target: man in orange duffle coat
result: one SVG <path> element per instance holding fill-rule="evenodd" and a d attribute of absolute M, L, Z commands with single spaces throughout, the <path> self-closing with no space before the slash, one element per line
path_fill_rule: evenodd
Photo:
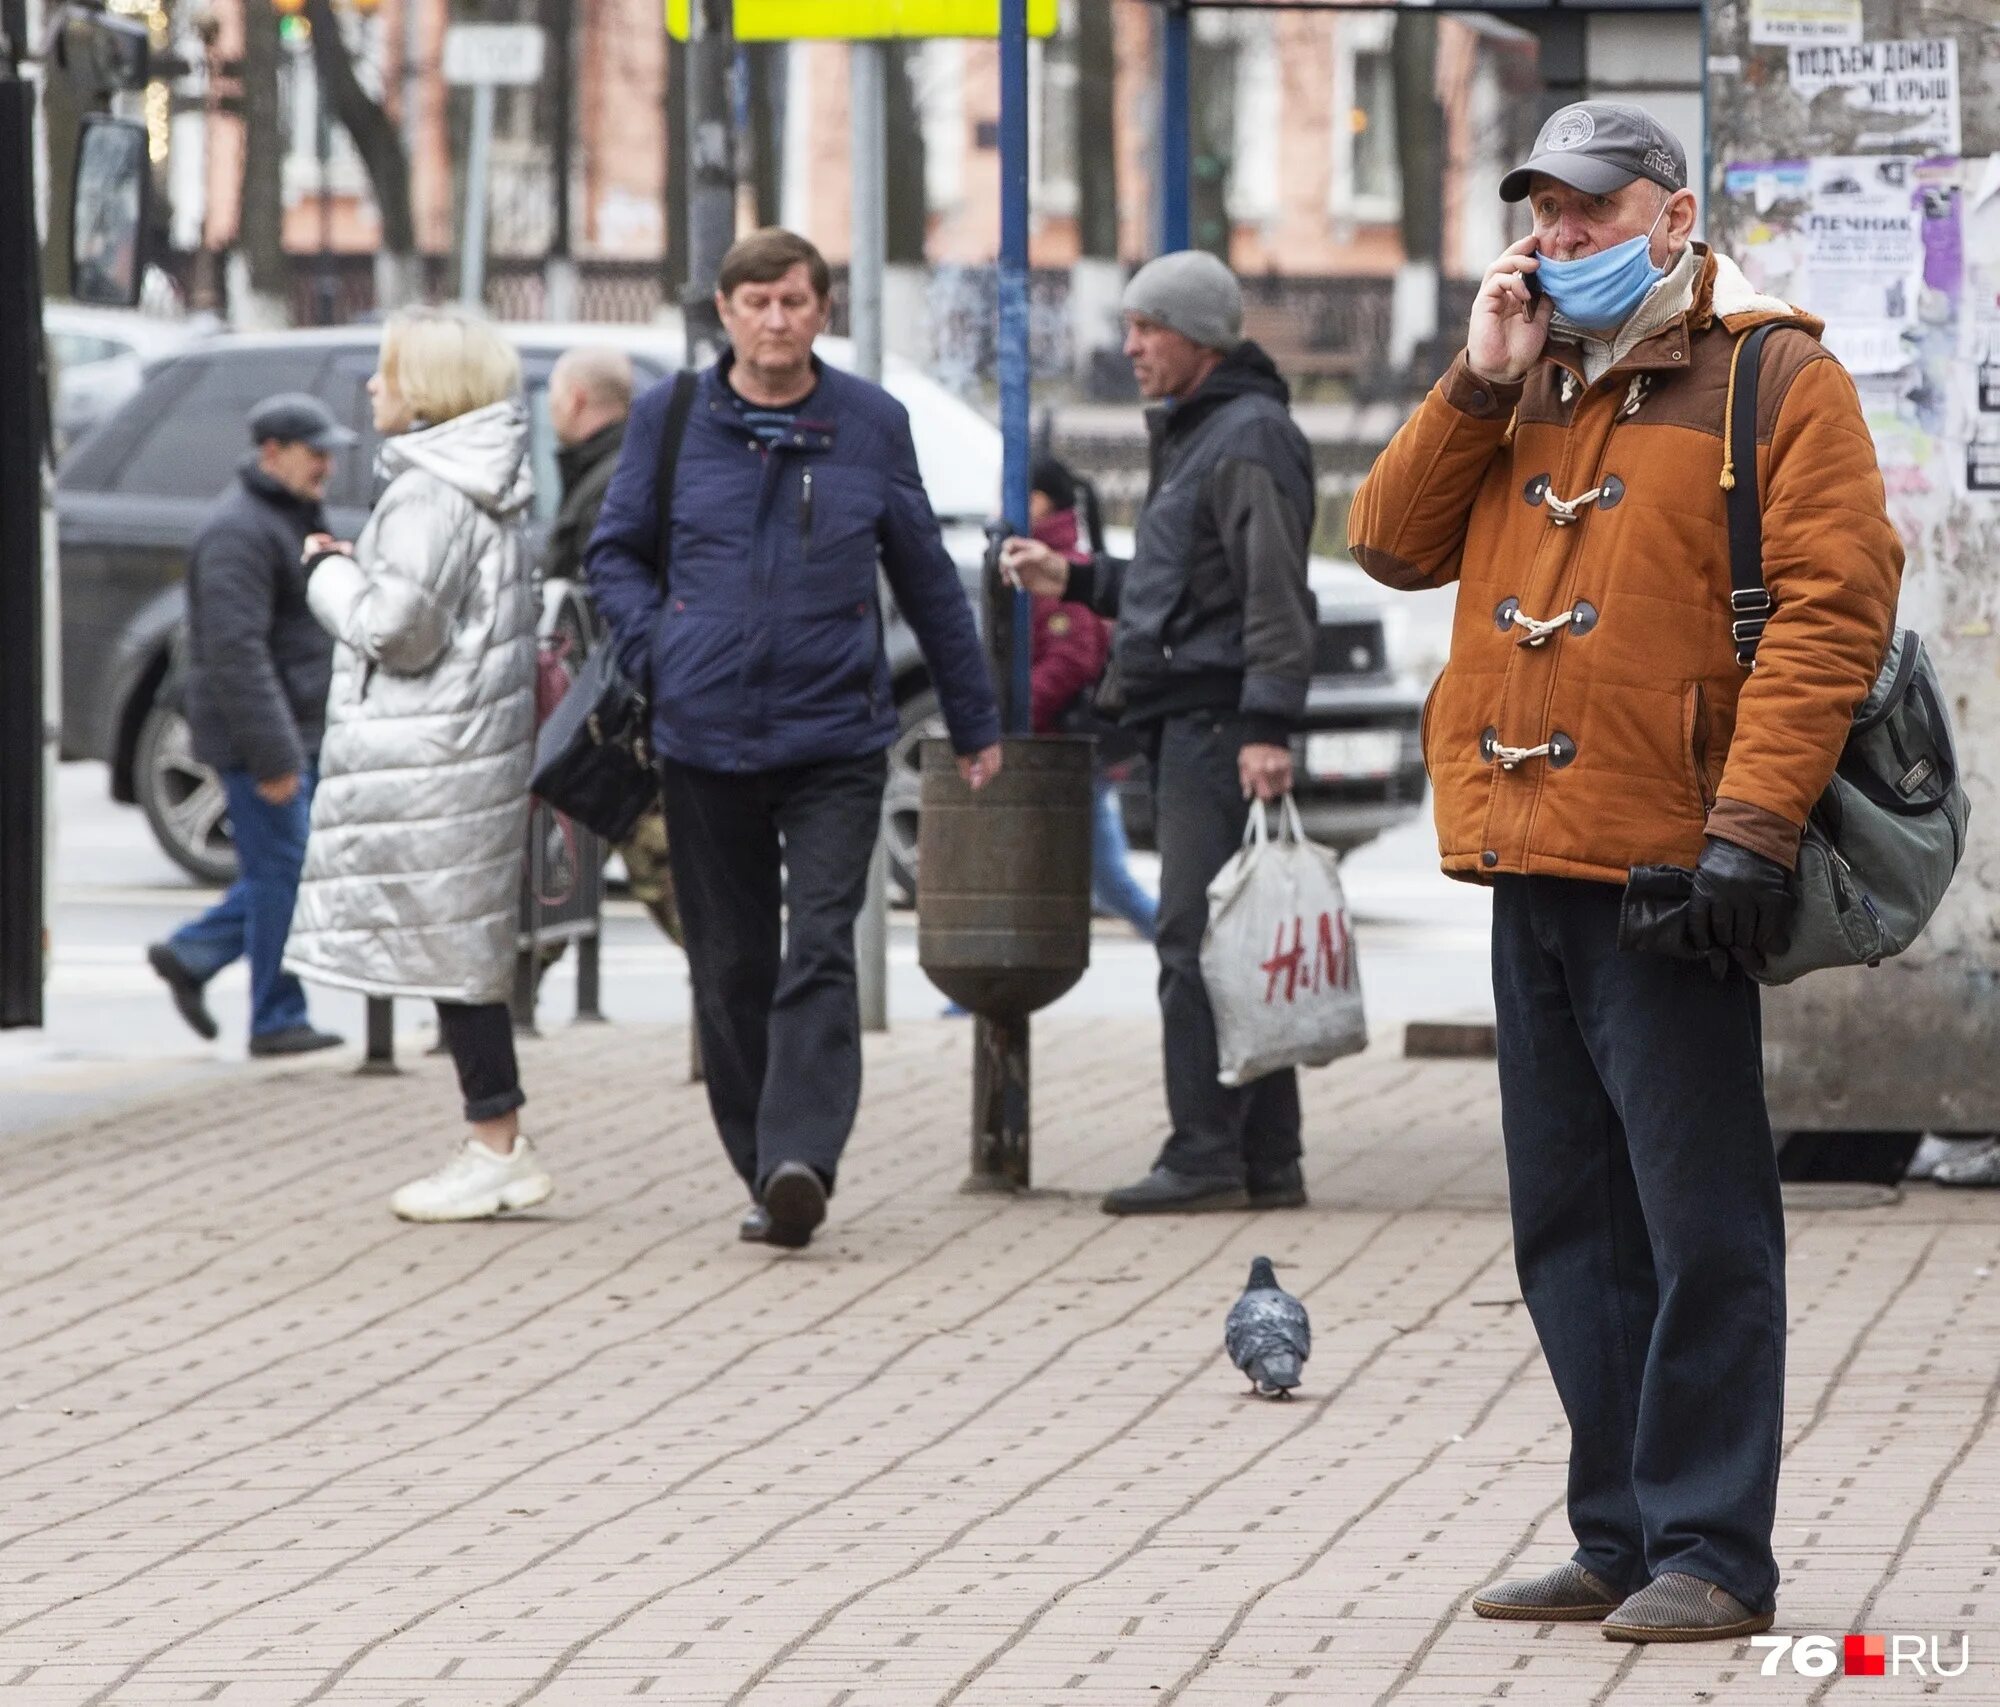
<path fill-rule="evenodd" d="M 1491 885 L 1501 1107 L 1519 1277 L 1573 1435 L 1567 1495 L 1576 1555 L 1548 1575 L 1494 1585 L 1472 1603 L 1487 1618 L 1594 1621 L 1620 1641 L 1734 1639 L 1770 1627 L 1778 1573 L 1770 1544 L 1780 1456 L 1785 1319 L 1782 1203 L 1762 1085 L 1757 987 L 1746 973 L 1787 941 L 1797 845 L 1889 642 L 1902 560 L 1856 391 L 1808 316 L 1754 291 L 1732 261 L 1691 240 L 1697 211 L 1681 144 L 1639 107 L 1588 101 L 1555 113 L 1500 195 L 1529 202 L 1535 232 L 1494 261 L 1475 300 L 1466 349 L 1377 461 L 1351 509 L 1351 549 L 1369 575 L 1397 589 L 1459 583 L 1450 659 L 1427 703 L 1422 732 L 1445 871 Z M 1725 502 L 1738 340 L 1773 319 L 1758 369 L 1756 437 L 1765 580 L 1773 603 L 1750 669 L 1738 663 L 1733 609 Z M 1630 869 L 1661 864 L 1693 869 L 1676 956 L 1619 946 L 1620 905 Z"/>

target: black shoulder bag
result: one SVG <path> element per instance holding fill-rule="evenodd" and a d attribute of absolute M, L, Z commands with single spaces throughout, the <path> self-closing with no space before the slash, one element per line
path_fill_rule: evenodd
<path fill-rule="evenodd" d="M 616 647 L 607 640 L 590 651 L 562 700 L 539 730 L 531 787 L 535 795 L 611 843 L 626 841 L 641 817 L 657 805 L 659 784 L 648 743 L 651 710 L 647 694 L 627 677 L 618 663 Z M 679 454 L 699 382 L 686 372 L 673 379 L 662 436 L 656 486 L 659 526 L 656 547 L 656 576 L 663 596 L 669 579 L 674 492 Z"/>
<path fill-rule="evenodd" d="M 1963 852 L 1969 804 L 1960 779 L 1945 695 L 1917 633 L 1897 627 L 1876 681 L 1856 711 L 1832 780 L 1808 817 L 1796 866 L 1798 908 L 1790 945 L 1755 975 L 1765 984 L 1782 984 L 1826 967 L 1876 964 L 1910 947 L 1942 901 Z M 1763 578 L 1761 504 L 1756 471 L 1757 396 L 1763 342 L 1776 325 L 1766 323 L 1747 334 L 1739 348 L 1730 447 L 1735 482 L 1727 495 L 1735 640 L 1739 665 L 1751 667 L 1774 605 Z"/>

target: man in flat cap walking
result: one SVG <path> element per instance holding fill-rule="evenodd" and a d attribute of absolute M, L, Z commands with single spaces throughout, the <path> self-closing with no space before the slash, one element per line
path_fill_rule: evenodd
<path fill-rule="evenodd" d="M 1123 297 L 1126 348 L 1148 410 L 1152 474 L 1130 562 L 1100 556 L 1080 565 L 1029 537 L 1007 541 L 1002 569 L 1031 592 L 1082 602 L 1115 619 L 1113 665 L 1123 697 L 1122 715 L 1148 742 L 1161 873 L 1157 938 L 1167 1100 L 1172 1127 L 1149 1174 L 1103 1199 L 1108 1214 L 1140 1214 L 1303 1205 L 1297 1077 L 1289 1068 L 1234 1089 L 1219 1084 L 1215 1021 L 1199 964 L 1209 884 L 1241 843 L 1249 799 L 1276 800 L 1292 787 L 1292 735 L 1304 712 L 1318 616 L 1306 574 L 1316 493 L 1309 445 L 1289 414 L 1289 389 L 1264 350 L 1242 338 L 1242 292 L 1226 266 L 1203 251 L 1160 256 L 1135 273 Z"/>
<path fill-rule="evenodd" d="M 288 392 L 265 399 L 248 416 L 252 451 L 195 541 L 188 568 L 187 707 L 195 755 L 218 771 L 226 796 L 240 875 L 218 904 L 146 952 L 183 1018 L 205 1040 L 218 1034 L 203 991 L 210 978 L 238 958 L 248 958 L 251 977 L 249 1054 L 260 1057 L 300 1054 L 336 1046 L 343 1040 L 310 1024 L 302 985 L 281 967 L 303 859 L 334 644 L 306 605 L 301 549 L 307 537 L 326 528 L 321 504 L 338 453 L 356 439 L 313 395 Z"/>
<path fill-rule="evenodd" d="M 1529 205 L 1534 231 L 1490 266 L 1470 316 L 1467 347 L 1377 461 L 1350 511 L 1350 544 L 1364 570 L 1395 589 L 1458 585 L 1450 658 L 1425 710 L 1423 738 L 1445 871 L 1491 885 L 1498 1066 L 1517 1271 L 1571 1431 L 1567 1509 L 1577 1551 L 1554 1571 L 1489 1587 L 1471 1604 L 1486 1619 L 1598 1622 L 1606 1638 L 1630 1642 L 1736 1640 L 1770 1627 L 1778 1578 L 1772 1538 L 1780 1458 L 1786 1318 L 1782 1202 L 1763 1090 L 1756 972 L 1787 945 L 1801 833 L 1887 651 L 1903 558 L 1854 386 L 1807 314 L 1757 292 L 1729 259 L 1692 240 L 1697 212 L 1681 144 L 1642 108 L 1591 100 L 1555 113 L 1499 193 Z M 1627 877 L 1637 867 L 1676 867 L 1688 896 L 1678 929 L 1639 945 L 1620 930 Z M 1752 479 L 1761 502 L 1763 597 L 1733 597 L 1728 494 Z M 1744 418 L 1755 372 L 1754 456 L 1732 466 L 1730 423 Z M 1768 329 L 1753 370 L 1745 340 Z"/>

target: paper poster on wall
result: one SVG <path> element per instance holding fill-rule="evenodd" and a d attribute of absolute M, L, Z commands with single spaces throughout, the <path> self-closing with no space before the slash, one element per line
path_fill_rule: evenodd
<path fill-rule="evenodd" d="M 1959 84 L 1956 40 L 1919 40 L 1793 45 L 1790 51 L 1790 79 L 1793 92 L 1815 107 L 1815 129 L 1833 130 L 1839 116 L 1818 112 L 1820 98 L 1831 95 L 1844 103 L 1847 118 L 1857 126 L 1852 147 L 1858 151 L 1958 154 L 1960 143 Z"/>
<path fill-rule="evenodd" d="M 1863 31 L 1862 0 L 1750 0 L 1750 38 L 1754 45 L 1786 45 L 1806 43 L 1860 43 Z"/>
<path fill-rule="evenodd" d="M 1967 304 L 1973 319 L 1983 323 L 2000 323 L 2000 154 L 1983 160 L 1964 162 L 1962 215 Z"/>
<path fill-rule="evenodd" d="M 1914 359 L 1903 337 L 1915 325 L 1925 255 L 1913 160 L 1904 157 L 1840 156 L 1815 158 L 1808 165 L 1808 210 L 1803 221 L 1801 304 L 1827 322 L 1824 342 L 1853 373 L 1893 373 Z"/>
<path fill-rule="evenodd" d="M 1804 201 L 1808 192 L 1809 178 L 1808 163 L 1802 159 L 1729 163 L 1724 170 L 1725 193 L 1732 198 L 1748 198 L 1758 215 L 1769 213 L 1778 203 Z"/>

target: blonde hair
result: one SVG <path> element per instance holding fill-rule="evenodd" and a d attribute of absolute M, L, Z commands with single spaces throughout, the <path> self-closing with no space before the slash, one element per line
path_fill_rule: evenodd
<path fill-rule="evenodd" d="M 517 353 L 488 322 L 455 308 L 418 307 L 396 311 L 385 323 L 380 359 L 382 371 L 389 376 L 415 419 L 434 425 L 512 397 L 520 390 L 521 370 Z"/>

